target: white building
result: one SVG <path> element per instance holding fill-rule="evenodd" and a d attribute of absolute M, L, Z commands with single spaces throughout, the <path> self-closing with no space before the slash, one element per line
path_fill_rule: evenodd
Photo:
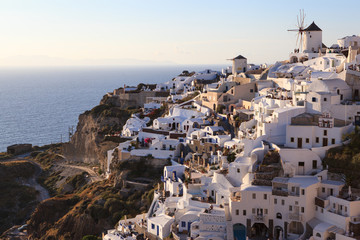
<path fill-rule="evenodd" d="M 147 221 L 148 225 L 147 226 L 147 231 L 152 234 L 160 238 L 160 239 L 164 239 L 164 238 L 169 236 L 171 232 L 171 224 L 175 221 L 174 218 L 168 216 L 164 214 L 148 218 Z"/>

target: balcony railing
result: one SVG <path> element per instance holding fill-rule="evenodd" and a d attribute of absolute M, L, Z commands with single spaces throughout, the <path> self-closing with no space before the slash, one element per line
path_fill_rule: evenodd
<path fill-rule="evenodd" d="M 236 202 L 240 202 L 241 200 L 241 196 L 232 196 L 231 199 L 231 201 Z"/>
<path fill-rule="evenodd" d="M 318 197 L 315 197 L 315 205 L 319 207 L 324 208 L 326 207 L 325 200 Z"/>
<path fill-rule="evenodd" d="M 266 216 L 264 215 L 252 215 L 252 221 L 255 222 L 264 222 L 265 224 L 266 220 Z"/>
<path fill-rule="evenodd" d="M 294 213 L 289 213 L 288 217 L 290 219 L 288 220 L 298 221 L 302 221 L 302 214 Z"/>
<path fill-rule="evenodd" d="M 273 195 L 278 196 L 287 196 L 289 195 L 288 191 L 285 190 L 273 189 L 272 192 Z"/>

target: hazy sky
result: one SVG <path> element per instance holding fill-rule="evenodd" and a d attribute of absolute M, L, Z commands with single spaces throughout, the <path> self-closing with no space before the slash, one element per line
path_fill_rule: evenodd
<path fill-rule="evenodd" d="M 258 0 L 254 1 L 166 0 L 162 1 L 148 0 L 139 1 L 135 0 L 15 0 L 0 0 L 0 65 L 38 65 L 118 64 L 123 63 L 137 64 L 153 62 L 157 64 L 171 63 L 182 64 L 224 64 L 227 59 L 241 54 L 248 58 L 248 62 L 261 63 L 265 62 L 270 63 L 288 58 L 288 54 L 295 48 L 296 34 L 286 30 L 295 27 L 299 9 L 304 9 L 306 14 L 305 23 L 310 24 L 313 20 L 323 31 L 323 42 L 327 45 L 335 44 L 337 39 L 347 35 L 360 34 L 358 7 L 358 1 L 334 1 L 313 0 L 309 1 L 280 1 Z"/>

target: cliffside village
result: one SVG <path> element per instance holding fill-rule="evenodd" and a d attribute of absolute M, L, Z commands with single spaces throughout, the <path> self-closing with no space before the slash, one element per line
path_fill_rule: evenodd
<path fill-rule="evenodd" d="M 343 138 L 360 124 L 360 36 L 348 36 L 340 39 L 330 47 L 323 45 L 322 31 L 314 22 L 302 30 L 304 38 L 300 48 L 291 53 L 287 61 L 278 62 L 270 66 L 249 64 L 245 56 L 240 55 L 231 59 L 233 66 L 220 71 L 184 72 L 170 81 L 156 85 L 155 89 L 144 89 L 139 93 L 132 93 L 133 89 L 125 87 L 110 94 L 123 99 L 136 99 L 135 103 L 142 107 L 142 113 L 133 115 L 123 127 L 121 136 L 129 139 L 108 152 L 107 170 L 109 175 L 111 161 L 150 156 L 156 159 L 171 160 L 172 164 L 164 168 L 161 179 L 163 186 L 156 190 L 149 211 L 132 219 L 122 220 L 104 236 L 104 240 L 137 239 L 136 234 L 144 233 L 148 239 L 163 239 L 170 236 L 174 239 L 216 240 L 261 239 L 333 239 L 340 240 L 360 238 L 360 192 L 347 186 L 339 176 L 329 173 L 322 161 L 328 149 L 345 144 L 350 140 Z M 167 115 L 151 120 L 148 116 L 160 109 L 165 109 Z"/>

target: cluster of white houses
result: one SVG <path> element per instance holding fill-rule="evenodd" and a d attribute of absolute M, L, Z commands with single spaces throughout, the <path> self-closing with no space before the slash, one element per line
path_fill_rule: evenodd
<path fill-rule="evenodd" d="M 130 117 L 121 134 L 130 139 L 117 147 L 118 160 L 123 160 L 151 154 L 155 158 L 172 160 L 172 166 L 165 166 L 162 178 L 163 187 L 157 190 L 152 204 L 141 225 L 150 238 L 199 239 L 217 240 L 222 239 L 236 240 L 243 239 L 356 239 L 360 237 L 360 196 L 356 190 L 349 187 L 335 174 L 329 173 L 322 163 L 328 149 L 347 143 L 343 136 L 353 131 L 356 125 L 360 125 L 360 36 L 351 36 L 340 39 L 328 49 L 322 42 L 322 31 L 314 22 L 304 30 L 303 51 L 297 50 L 290 54 L 289 61 L 279 62 L 269 67 L 248 64 L 246 58 L 240 55 L 232 59 L 233 66 L 220 72 L 209 70 L 197 73 L 184 73 L 171 81 L 157 85 L 157 90 L 170 91 L 168 99 L 152 99 L 147 104 L 147 112 L 160 107 L 166 102 L 168 107 L 166 115 L 153 120 L 151 124 L 148 118 L 141 119 L 137 116 Z M 115 236 L 113 229 L 104 239 L 122 239 L 121 235 Z M 112 161 L 114 149 L 108 152 L 108 167 Z M 185 97 L 188 101 L 176 101 Z"/>

